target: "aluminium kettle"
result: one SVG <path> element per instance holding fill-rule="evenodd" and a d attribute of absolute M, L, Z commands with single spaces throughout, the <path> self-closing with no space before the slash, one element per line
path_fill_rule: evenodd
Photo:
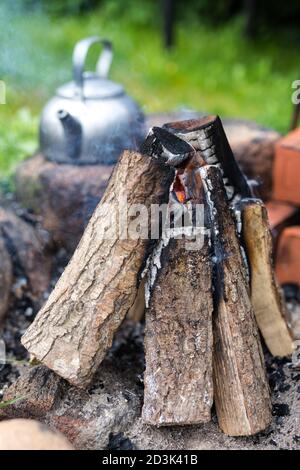
<path fill-rule="evenodd" d="M 107 40 L 94 36 L 82 40 L 77 43 L 73 52 L 73 80 L 57 89 L 55 96 L 47 103 L 42 113 L 40 124 L 40 150 L 46 159 L 59 163 L 65 163 L 81 165 L 86 164 L 114 164 L 124 149 L 137 149 L 145 133 L 144 124 L 144 116 L 140 108 L 134 100 L 126 94 L 123 86 L 107 78 L 113 57 L 112 44 Z M 103 50 L 98 60 L 95 73 L 84 71 L 87 54 L 91 46 L 99 43 L 103 45 Z"/>

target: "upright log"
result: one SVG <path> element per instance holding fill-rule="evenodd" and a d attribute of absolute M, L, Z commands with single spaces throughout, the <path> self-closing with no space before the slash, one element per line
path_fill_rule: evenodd
<path fill-rule="evenodd" d="M 213 398 L 212 363 L 213 340 L 212 335 L 213 290 L 212 283 L 212 263 L 210 241 L 203 233 L 203 225 L 199 226 L 192 222 L 190 226 L 178 226 L 165 234 L 161 242 L 161 251 L 151 254 L 155 264 L 154 269 L 159 268 L 152 289 L 150 305 L 146 312 L 145 348 L 146 360 L 144 402 L 142 415 L 145 422 L 157 426 L 195 424 L 210 421 Z M 177 175 L 173 187 L 175 197 L 184 194 L 184 201 L 188 194 L 192 209 L 190 214 L 201 207 L 195 204 L 203 203 L 203 186 L 197 187 L 197 181 L 190 173 L 195 173 L 188 164 L 187 174 Z M 176 207 L 180 214 L 184 206 L 178 202 L 170 206 L 176 214 Z M 150 265 L 150 280 L 153 278 Z M 189 186 L 184 187 L 186 181 Z M 192 180 L 194 184 L 190 186 Z"/>
<path fill-rule="evenodd" d="M 212 367 L 212 314 L 213 310 L 212 289 L 212 266 L 208 239 L 200 250 L 187 250 L 185 245 L 187 241 L 184 236 L 182 239 L 171 238 L 167 246 L 163 251 L 161 257 L 161 268 L 158 272 L 151 299 L 150 307 L 146 312 L 145 346 L 146 360 L 144 402 L 142 415 L 145 422 L 157 426 L 195 424 L 210 421 L 213 398 Z"/>
<path fill-rule="evenodd" d="M 149 212 L 150 205 L 168 201 L 169 188 L 173 178 L 173 172 L 161 159 L 126 151 L 115 168 L 103 197 L 96 209 L 72 258 L 43 309 L 39 313 L 33 323 L 22 338 L 22 343 L 32 355 L 73 384 L 82 387 L 87 387 L 112 342 L 114 333 L 121 323 L 134 301 L 137 293 L 139 273 L 142 267 L 150 242 L 149 238 L 131 237 L 127 234 L 120 236 L 117 229 L 121 218 L 128 216 L 126 207 L 119 206 L 127 200 L 128 209 L 133 204 L 144 204 Z M 144 218 L 142 222 L 148 231 L 148 221 Z"/>
<path fill-rule="evenodd" d="M 166 229 L 160 244 L 151 256 L 146 285 L 146 298 L 150 298 L 150 305 L 146 312 L 145 349 L 146 359 L 144 403 L 142 415 L 145 422 L 156 426 L 173 425 L 196 424 L 210 420 L 213 397 L 212 370 L 212 314 L 213 310 L 212 285 L 212 266 L 210 240 L 204 234 L 204 207 L 203 188 L 198 169 L 205 162 L 191 147 L 165 129 L 153 128 L 149 135 L 149 139 L 159 140 L 160 145 L 155 144 L 154 148 L 168 157 L 168 164 L 179 167 L 173 184 L 169 206 L 172 222 L 172 229 Z M 152 296 L 147 292 L 152 288 Z"/>
<path fill-rule="evenodd" d="M 214 397 L 219 424 L 224 433 L 235 436 L 251 435 L 263 430 L 268 426 L 271 420 L 271 404 L 262 351 L 258 332 L 253 310 L 249 296 L 249 291 L 246 273 L 235 225 L 228 203 L 222 180 L 222 176 L 218 168 L 211 166 L 200 169 L 210 210 L 213 230 L 212 231 L 215 261 L 215 310 L 213 318 L 214 350 L 213 368 L 214 372 Z"/>
<path fill-rule="evenodd" d="M 243 238 L 250 266 L 251 276 L 251 300 L 258 325 L 268 348 L 274 356 L 285 356 L 293 353 L 293 340 L 287 325 L 284 301 L 274 275 L 272 256 L 272 240 L 269 227 L 267 211 L 264 205 L 260 200 L 248 199 L 241 202 L 242 223 L 243 231 Z"/>

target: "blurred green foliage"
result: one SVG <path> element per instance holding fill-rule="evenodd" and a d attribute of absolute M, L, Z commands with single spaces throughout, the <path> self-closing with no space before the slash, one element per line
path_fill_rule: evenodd
<path fill-rule="evenodd" d="M 240 15 L 230 16 L 223 4 L 230 5 L 234 12 L 234 2 L 227 0 L 214 2 L 216 21 L 208 21 L 203 13 L 211 8 L 212 2 L 207 0 L 191 0 L 189 9 L 186 2 L 178 2 L 176 34 L 176 47 L 170 51 L 163 50 L 161 2 L 150 0 L 66 0 L 62 1 L 30 0 L 2 0 L 0 4 L 0 79 L 5 80 L 7 89 L 7 105 L 0 105 L 0 170 L 3 175 L 10 175 L 19 161 L 34 151 L 38 144 L 38 121 L 43 105 L 59 85 L 71 79 L 71 55 L 74 44 L 83 37 L 98 34 L 112 40 L 115 48 L 115 56 L 110 77 L 124 84 L 128 92 L 140 102 L 146 112 L 160 111 L 186 107 L 219 114 L 223 116 L 236 116 L 251 119 L 285 132 L 289 125 L 291 110 L 291 83 L 300 76 L 297 41 L 291 35 L 291 31 L 264 30 L 253 43 L 244 37 L 244 17 Z M 96 50 L 89 57 L 89 67 L 93 66 Z M 94 2 L 99 4 L 95 9 Z"/>

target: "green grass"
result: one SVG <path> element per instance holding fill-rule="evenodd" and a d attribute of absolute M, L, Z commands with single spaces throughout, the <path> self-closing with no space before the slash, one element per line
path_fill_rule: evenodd
<path fill-rule="evenodd" d="M 7 407 L 16 403 L 25 398 L 26 397 L 17 397 L 17 398 L 10 400 L 2 402 L 0 402 L 0 409 L 2 409 L 7 408 Z"/>
<path fill-rule="evenodd" d="M 172 52 L 163 50 L 159 11 L 153 16 L 137 9 L 122 16 L 116 2 L 110 1 L 103 8 L 81 16 L 52 18 L 40 13 L 25 14 L 12 13 L 0 14 L 0 79 L 5 80 L 7 88 L 7 105 L 0 105 L 0 171 L 3 177 L 11 175 L 17 163 L 35 150 L 38 144 L 37 135 L 39 115 L 45 102 L 52 94 L 57 86 L 71 78 L 71 54 L 74 43 L 82 37 L 97 34 L 107 37 L 114 42 L 115 56 L 111 72 L 112 79 L 122 82 L 129 93 L 138 100 L 146 112 L 160 111 L 186 107 L 227 116 L 235 116 L 251 119 L 285 132 L 289 125 L 291 110 L 291 82 L 299 77 L 299 54 L 296 46 L 297 42 L 285 35 L 266 34 L 255 43 L 250 43 L 244 38 L 242 17 L 215 29 L 196 20 L 188 22 L 187 18 L 179 22 L 177 30 L 177 46 Z"/>

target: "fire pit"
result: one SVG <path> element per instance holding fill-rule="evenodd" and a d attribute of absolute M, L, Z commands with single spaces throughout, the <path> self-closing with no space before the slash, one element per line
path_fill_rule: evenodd
<path fill-rule="evenodd" d="M 270 255 L 270 240 L 266 238 L 265 211 L 261 202 L 253 199 L 251 190 L 236 163 L 219 118 L 207 117 L 199 120 L 173 123 L 151 130 L 142 148 L 143 154 L 128 151 L 123 154 L 111 177 L 103 199 L 97 207 L 71 260 L 45 305 L 23 337 L 22 342 L 32 355 L 75 386 L 88 387 L 112 343 L 113 337 L 138 295 L 138 288 L 145 289 L 146 309 L 146 328 L 145 341 L 146 363 L 143 420 L 155 426 L 197 424 L 211 420 L 211 407 L 214 399 L 220 428 L 226 433 L 233 436 L 254 434 L 267 428 L 271 421 L 271 405 L 264 363 L 256 321 L 270 350 L 279 357 L 293 352 L 293 342 L 284 317 L 283 305 L 273 274 Z M 168 229 L 155 217 L 148 225 L 148 216 L 132 220 L 126 210 L 137 204 L 141 215 L 159 204 L 168 203 L 170 187 L 171 195 L 167 213 L 172 212 L 171 225 Z M 260 279 L 270 301 L 266 306 L 257 294 L 256 270 L 257 256 L 263 269 Z M 122 218 L 129 216 L 126 233 L 116 231 Z M 257 228 L 250 233 L 249 214 L 257 214 Z M 186 209 L 189 213 L 189 223 L 183 226 L 176 223 L 183 218 Z M 197 248 L 189 247 L 196 234 Z M 196 214 L 199 208 L 204 209 L 203 219 Z M 117 215 L 112 210 L 117 203 Z M 261 252 L 260 242 L 266 251 Z M 140 281 L 146 276 L 146 284 Z"/>

